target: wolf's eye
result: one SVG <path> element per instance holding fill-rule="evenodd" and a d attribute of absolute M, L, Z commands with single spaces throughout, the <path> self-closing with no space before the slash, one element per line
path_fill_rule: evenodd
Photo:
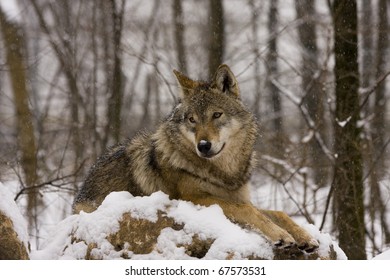
<path fill-rule="evenodd" d="M 220 112 L 216 112 L 213 114 L 213 118 L 216 119 L 221 117 L 222 113 Z"/>
<path fill-rule="evenodd" d="M 189 117 L 189 121 L 192 123 L 195 123 L 196 122 L 194 118 L 195 117 Z"/>

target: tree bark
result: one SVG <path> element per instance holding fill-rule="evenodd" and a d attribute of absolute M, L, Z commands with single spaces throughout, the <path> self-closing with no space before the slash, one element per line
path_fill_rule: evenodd
<path fill-rule="evenodd" d="M 390 244 L 390 231 L 386 216 L 386 206 L 382 199 L 381 190 L 378 182 L 386 175 L 385 172 L 387 170 L 386 163 L 386 149 L 384 149 L 388 135 L 388 127 L 386 119 L 387 98 L 386 95 L 386 84 L 383 80 L 378 86 L 375 92 L 374 111 L 374 115 L 372 133 L 373 156 L 376 161 L 374 169 L 376 184 L 372 187 L 376 188 L 372 190 L 374 206 L 379 214 L 382 228 L 385 239 L 385 244 Z M 379 18 L 377 34 L 377 56 L 375 69 L 377 69 L 375 74 L 377 80 L 386 73 L 388 62 L 389 40 L 388 6 L 388 0 L 380 0 L 378 5 L 379 13 Z"/>
<path fill-rule="evenodd" d="M 358 89 L 359 83 L 357 28 L 357 7 L 356 0 L 335 0 L 332 9 L 332 13 L 334 29 L 334 38 L 335 66 L 334 70 L 336 85 L 336 103 L 334 127 L 335 131 L 335 152 L 336 158 L 334 170 L 334 178 L 332 186 L 334 193 L 335 224 L 338 232 L 339 244 L 350 259 L 366 259 L 365 244 L 364 206 L 363 201 L 363 168 L 360 136 L 361 130 L 357 124 L 360 112 Z"/>
<path fill-rule="evenodd" d="M 386 96 L 386 82 L 382 81 L 378 86 L 375 92 L 374 110 L 373 133 L 373 143 L 375 148 L 375 156 L 380 158 L 377 169 L 379 179 L 383 177 L 386 169 L 385 162 L 385 156 L 382 151 L 386 141 L 386 138 L 389 127 L 386 120 L 387 97 Z M 389 33 L 388 12 L 388 1 L 384 0 L 380 0 L 378 6 L 379 12 L 379 16 L 377 44 L 377 56 L 375 69 L 377 69 L 375 74 L 377 80 L 388 71 L 389 49 Z"/>
<path fill-rule="evenodd" d="M 373 30 L 374 32 L 373 24 L 373 11 L 372 6 L 373 4 L 371 0 L 362 0 L 362 8 L 360 20 L 360 32 L 362 45 L 361 54 L 362 59 L 361 62 L 361 87 L 366 88 L 370 86 L 375 74 L 373 66 L 374 64 L 374 53 Z M 366 110 L 369 111 L 368 105 Z"/>
<path fill-rule="evenodd" d="M 33 118 L 29 105 L 29 94 L 27 86 L 26 61 L 25 53 L 26 49 L 25 43 L 22 34 L 22 29 L 7 19 L 0 6 L 0 31 L 3 37 L 6 54 L 6 62 L 8 66 L 16 114 L 17 141 L 21 154 L 21 164 L 25 178 L 25 183 L 27 187 L 34 185 L 37 179 L 37 155 L 36 140 L 34 135 Z M 39 194 L 31 190 L 28 194 L 28 202 L 27 207 L 29 227 L 30 233 L 36 227 L 35 223 L 37 208 L 40 204 Z"/>
<path fill-rule="evenodd" d="M 209 27 L 210 25 L 209 42 L 209 77 L 211 77 L 216 71 L 219 65 L 223 63 L 225 37 L 224 34 L 224 12 L 222 0 L 209 0 L 210 16 L 210 20 Z"/>
<path fill-rule="evenodd" d="M 255 58 L 254 59 L 254 72 L 255 86 L 253 111 L 258 120 L 260 120 L 260 114 L 261 108 L 260 104 L 262 90 L 260 84 L 260 60 L 259 37 L 258 33 L 259 27 L 259 17 L 260 7 L 256 6 L 256 0 L 249 0 L 249 4 L 252 14 L 251 21 L 251 25 L 253 40 L 253 50 Z"/>
<path fill-rule="evenodd" d="M 121 60 L 122 60 L 121 41 L 123 25 L 124 7 L 124 0 L 121 1 L 121 6 L 118 8 L 115 0 L 110 0 L 110 9 L 111 9 L 113 40 L 114 62 L 112 82 L 112 90 L 110 95 L 108 99 L 107 122 L 108 128 L 108 135 L 111 136 L 114 142 L 117 143 L 120 141 L 121 125 L 121 115 L 123 99 L 123 88 L 123 78 L 124 76 L 122 71 Z"/>
<path fill-rule="evenodd" d="M 184 20 L 182 6 L 182 1 L 180 0 L 173 0 L 173 11 L 174 31 L 175 39 L 177 54 L 177 58 L 179 69 L 182 73 L 187 73 L 187 68 L 184 39 L 184 33 L 185 29 L 183 21 Z"/>
<path fill-rule="evenodd" d="M 269 34 L 268 47 L 268 51 L 266 55 L 267 73 L 266 89 L 269 93 L 270 97 L 270 108 L 272 108 L 271 116 L 272 114 L 273 116 L 271 124 L 271 129 L 274 133 L 272 140 L 273 142 L 273 147 L 275 155 L 280 158 L 284 158 L 284 137 L 283 116 L 282 103 L 281 96 L 279 90 L 272 82 L 273 79 L 276 79 L 279 71 L 278 68 L 278 56 L 277 35 L 278 18 L 277 14 L 278 10 L 278 2 L 279 1 L 275 0 L 270 2 L 268 14 L 268 21 L 267 26 Z"/>
<path fill-rule="evenodd" d="M 309 0 L 296 0 L 295 5 L 298 19 L 302 21 L 298 29 L 299 38 L 302 49 L 301 69 L 302 79 L 302 89 L 304 93 L 304 105 L 306 106 L 311 118 L 315 123 L 315 127 L 323 139 L 327 137 L 326 126 L 324 119 L 325 92 L 322 90 L 322 86 L 320 80 L 320 68 L 318 60 L 319 54 L 316 41 L 317 40 L 315 18 L 315 1 Z M 326 166 L 327 160 L 320 146 L 314 136 L 309 143 L 307 154 L 310 156 L 308 164 L 312 167 L 314 180 L 318 186 L 325 186 L 328 180 L 328 174 Z"/>

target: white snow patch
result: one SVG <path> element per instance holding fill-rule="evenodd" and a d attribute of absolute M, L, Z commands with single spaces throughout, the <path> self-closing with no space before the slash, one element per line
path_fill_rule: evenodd
<path fill-rule="evenodd" d="M 339 126 L 343 128 L 343 126 L 344 128 L 346 124 L 351 120 L 351 116 L 348 117 L 348 118 L 343 121 L 339 121 L 336 117 L 336 121 Z"/>
<path fill-rule="evenodd" d="M 382 253 L 378 255 L 371 259 L 374 260 L 390 260 L 390 249 L 387 250 Z"/>
<path fill-rule="evenodd" d="M 184 231 L 192 235 L 196 234 L 203 239 L 211 238 L 215 240 L 204 259 L 226 259 L 228 252 L 235 252 L 234 258 L 241 258 L 252 254 L 266 258 L 273 258 L 273 253 L 270 244 L 262 237 L 258 234 L 243 229 L 237 225 L 229 221 L 223 213 L 222 209 L 217 205 L 213 205 L 209 207 L 196 206 L 189 202 L 179 201 L 177 207 L 170 210 L 168 215 L 179 222 L 185 223 Z"/>
<path fill-rule="evenodd" d="M 302 138 L 301 142 L 304 143 L 308 143 L 314 136 L 314 132 L 313 130 L 309 130 L 309 133 L 307 135 Z"/>
<path fill-rule="evenodd" d="M 333 248 L 337 254 L 337 258 L 343 260 L 347 260 L 347 256 L 345 254 L 341 249 L 336 242 L 333 241 L 330 235 L 325 233 L 321 233 L 314 225 L 310 224 L 302 224 L 304 225 L 300 225 L 317 240 L 319 241 L 320 245 L 318 249 L 318 253 L 320 257 L 324 257 L 329 256 L 329 247 L 333 245 Z"/>

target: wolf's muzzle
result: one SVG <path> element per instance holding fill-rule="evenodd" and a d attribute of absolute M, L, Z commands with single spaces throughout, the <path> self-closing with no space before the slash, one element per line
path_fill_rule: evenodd
<path fill-rule="evenodd" d="M 212 143 L 208 141 L 204 140 L 201 140 L 198 144 L 197 146 L 198 154 L 201 157 L 207 158 L 211 158 L 219 154 L 223 149 L 225 145 L 225 144 L 222 145 L 222 149 L 221 147 L 218 151 L 216 151 L 212 149 Z"/>

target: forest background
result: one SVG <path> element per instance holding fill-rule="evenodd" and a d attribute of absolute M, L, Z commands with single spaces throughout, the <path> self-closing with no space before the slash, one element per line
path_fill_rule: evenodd
<path fill-rule="evenodd" d="M 70 214 L 73 198 L 93 162 L 107 147 L 134 135 L 141 130 L 153 130 L 177 100 L 177 85 L 171 70 L 178 69 L 193 78 L 208 80 L 221 62 L 228 64 L 238 78 L 243 100 L 257 117 L 261 133 L 256 148 L 259 155 L 259 164 L 252 180 L 253 202 L 261 207 L 283 210 L 297 219 L 304 220 L 333 235 L 350 259 L 369 259 L 386 249 L 390 242 L 389 103 L 389 17 L 390 3 L 386 0 L 267 0 L 263 1 L 249 0 L 108 0 L 82 1 L 16 0 L 0 2 L 0 181 L 15 193 L 15 200 L 28 221 L 30 236 L 35 249 L 39 248 L 51 227 Z"/>

